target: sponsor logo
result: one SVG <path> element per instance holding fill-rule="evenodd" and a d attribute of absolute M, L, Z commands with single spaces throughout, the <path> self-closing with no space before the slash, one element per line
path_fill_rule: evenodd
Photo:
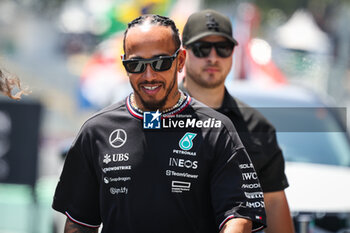
<path fill-rule="evenodd" d="M 252 180 L 252 179 L 256 180 L 257 178 L 257 173 L 255 172 L 250 172 L 248 173 L 242 173 L 243 180 Z"/>
<path fill-rule="evenodd" d="M 246 207 L 251 208 L 263 208 L 264 206 L 264 202 L 262 201 L 259 201 L 255 202 L 246 202 Z"/>
<path fill-rule="evenodd" d="M 116 154 L 106 154 L 104 157 L 103 162 L 106 164 L 108 164 L 113 161 L 113 162 L 117 162 L 128 161 L 129 159 L 129 153 L 120 153 Z"/>
<path fill-rule="evenodd" d="M 189 191 L 190 189 L 191 184 L 190 182 L 176 181 L 172 181 L 172 192 L 177 193 L 182 193 L 184 191 Z"/>
<path fill-rule="evenodd" d="M 111 187 L 110 189 L 110 193 L 114 195 L 123 194 L 127 194 L 128 192 L 128 188 L 124 187 L 114 188 L 116 187 Z"/>
<path fill-rule="evenodd" d="M 114 167 L 110 167 L 104 168 L 101 170 L 105 173 L 111 171 L 116 171 L 127 170 L 131 170 L 131 166 L 118 166 Z"/>
<path fill-rule="evenodd" d="M 176 172 L 171 170 L 166 170 L 166 175 L 169 176 L 175 176 L 179 177 L 190 178 L 197 179 L 198 177 L 198 175 L 191 174 L 187 173 Z"/>
<path fill-rule="evenodd" d="M 109 177 L 104 177 L 104 183 L 109 184 L 107 183 L 114 182 L 121 182 L 119 181 L 123 182 L 130 181 L 131 179 L 131 177 L 119 177 L 115 178 Z"/>
<path fill-rule="evenodd" d="M 111 146 L 115 148 L 119 148 L 123 146 L 127 140 L 127 135 L 125 131 L 126 130 L 120 129 L 116 129 L 110 134 L 109 138 L 109 142 Z"/>
<path fill-rule="evenodd" d="M 169 158 L 169 166 L 174 166 L 184 168 L 188 168 L 197 169 L 198 167 L 198 161 L 194 161 L 182 159 L 176 158 Z"/>
<path fill-rule="evenodd" d="M 181 150 L 173 149 L 173 153 L 175 154 L 179 154 L 186 155 L 196 156 L 196 152 L 189 151 L 185 151 Z"/>
<path fill-rule="evenodd" d="M 261 198 L 265 197 L 263 195 L 263 192 L 245 192 L 245 196 L 249 199 L 254 199 Z"/>
<path fill-rule="evenodd" d="M 240 187 L 247 189 L 251 189 L 260 188 L 260 186 L 261 188 L 260 183 L 256 183 L 252 184 L 242 184 L 242 186 Z"/>
<path fill-rule="evenodd" d="M 214 118 L 209 118 L 206 120 L 201 120 L 194 118 L 177 119 L 171 118 L 164 118 L 162 122 L 163 122 L 163 128 L 221 128 L 221 121 Z"/>
<path fill-rule="evenodd" d="M 160 129 L 161 127 L 161 114 L 158 109 L 156 112 L 144 112 L 143 119 L 143 125 L 144 129 Z"/>
<path fill-rule="evenodd" d="M 241 169 L 245 169 L 254 168 L 253 164 L 251 163 L 249 164 L 240 164 L 239 167 Z"/>
<path fill-rule="evenodd" d="M 188 132 L 180 139 L 179 144 L 180 148 L 187 151 L 188 150 L 190 150 L 193 146 L 193 142 L 192 142 L 195 137 L 198 134 Z"/>
<path fill-rule="evenodd" d="M 111 161 L 111 156 L 107 154 L 104 156 L 103 163 L 107 164 L 111 162 L 112 160 Z"/>

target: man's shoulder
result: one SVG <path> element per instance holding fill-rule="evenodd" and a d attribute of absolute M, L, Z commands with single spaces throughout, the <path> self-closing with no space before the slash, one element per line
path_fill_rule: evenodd
<path fill-rule="evenodd" d="M 220 120 L 223 124 L 224 127 L 229 128 L 234 127 L 231 121 L 228 117 L 221 113 L 217 111 L 216 111 L 203 103 L 191 97 L 192 98 L 191 105 L 192 106 L 194 110 L 196 115 L 200 118 L 214 118 L 212 119 Z"/>
<path fill-rule="evenodd" d="M 98 124 L 105 123 L 106 119 L 113 118 L 115 119 L 124 115 L 127 113 L 125 99 L 111 105 L 104 108 L 100 110 L 94 114 L 85 121 L 84 126 L 89 125 L 89 126 Z"/>
<path fill-rule="evenodd" d="M 255 129 L 262 129 L 270 128 L 274 130 L 274 127 L 265 116 L 261 113 L 259 108 L 252 107 L 241 100 L 231 95 L 232 99 L 236 102 L 238 109 L 239 112 L 243 119 L 249 127 L 250 128 L 254 126 Z"/>
<path fill-rule="evenodd" d="M 222 135 L 226 135 L 223 137 L 230 137 L 233 141 L 235 144 L 235 148 L 238 149 L 243 148 L 243 144 L 242 144 L 240 139 L 239 139 L 237 131 L 232 121 L 225 115 L 213 109 L 201 102 L 197 100 L 192 98 L 191 105 L 192 108 L 194 112 L 193 114 L 197 116 L 199 120 L 206 121 L 211 127 L 204 127 L 204 129 L 212 129 L 214 128 L 219 130 L 208 130 L 212 133 Z M 204 122 L 202 126 L 205 126 Z"/>

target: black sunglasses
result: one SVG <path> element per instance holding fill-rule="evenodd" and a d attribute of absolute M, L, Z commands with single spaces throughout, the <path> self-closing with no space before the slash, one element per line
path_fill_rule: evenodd
<path fill-rule="evenodd" d="M 220 42 L 213 42 L 215 43 L 209 42 L 199 41 L 193 43 L 187 46 L 192 50 L 192 51 L 195 56 L 199 58 L 203 58 L 208 57 L 211 51 L 212 47 L 214 47 L 218 56 L 225 58 L 229 57 L 232 53 L 234 48 L 234 43 L 228 41 Z"/>
<path fill-rule="evenodd" d="M 158 72 L 163 71 L 169 70 L 171 67 L 173 62 L 176 58 L 180 50 L 180 48 L 171 56 L 160 56 L 155 58 L 145 59 L 136 59 L 124 60 L 125 58 L 125 54 L 122 61 L 125 68 L 127 72 L 132 73 L 143 73 L 146 69 L 147 63 L 148 65 L 149 63 L 153 70 Z"/>

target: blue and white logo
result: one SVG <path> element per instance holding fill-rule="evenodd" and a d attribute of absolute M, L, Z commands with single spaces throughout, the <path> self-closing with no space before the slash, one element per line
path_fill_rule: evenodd
<path fill-rule="evenodd" d="M 193 142 L 192 142 L 195 137 L 198 134 L 192 133 L 187 132 L 181 139 L 179 142 L 179 145 L 181 149 L 186 150 L 190 150 L 193 146 Z"/>
<path fill-rule="evenodd" d="M 156 112 L 144 112 L 143 117 L 143 128 L 146 129 L 160 129 L 161 127 L 161 114 L 158 109 Z"/>

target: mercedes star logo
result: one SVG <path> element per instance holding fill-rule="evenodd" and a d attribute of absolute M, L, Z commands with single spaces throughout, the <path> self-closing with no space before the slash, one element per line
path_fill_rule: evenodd
<path fill-rule="evenodd" d="M 117 148 L 118 148 L 124 145 L 127 140 L 127 135 L 125 131 L 126 130 L 120 129 L 116 129 L 110 134 L 109 138 L 109 142 L 112 147 Z"/>

